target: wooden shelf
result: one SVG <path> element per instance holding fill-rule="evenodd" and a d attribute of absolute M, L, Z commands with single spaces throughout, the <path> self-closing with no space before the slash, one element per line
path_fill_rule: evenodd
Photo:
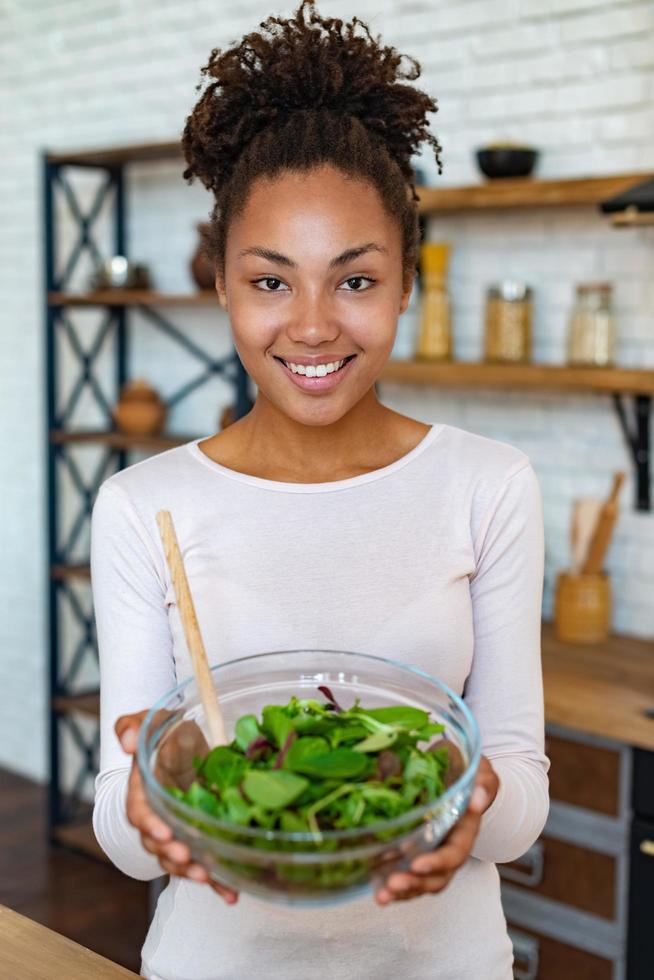
<path fill-rule="evenodd" d="M 47 153 L 46 158 L 49 163 L 64 165 L 101 166 L 116 166 L 130 162 L 183 159 L 181 142 L 177 141 L 141 144 L 118 147 L 110 147 L 80 150 L 73 150 Z"/>
<path fill-rule="evenodd" d="M 88 564 L 66 565 L 59 564 L 51 566 L 50 573 L 51 578 L 58 581 L 62 581 L 71 578 L 76 578 L 84 580 L 90 580 L 90 567 Z"/>
<path fill-rule="evenodd" d="M 604 643 L 583 646 L 564 643 L 557 640 L 551 623 L 543 623 L 542 650 L 546 722 L 610 739 L 654 752 L 654 718 L 646 713 L 654 708 L 654 642 L 625 636 L 613 635 Z"/>
<path fill-rule="evenodd" d="M 380 375 L 380 381 L 446 387 L 465 387 L 514 388 L 584 392 L 638 394 L 654 395 L 654 370 L 620 368 L 583 368 L 552 365 L 507 365 L 470 362 L 433 362 L 418 360 L 390 360 Z"/>
<path fill-rule="evenodd" d="M 418 209 L 421 214 L 427 214 L 466 210 L 481 210 L 560 206 L 597 205 L 602 201 L 652 177 L 651 171 L 597 177 L 541 180 L 529 177 L 521 178 L 504 178 L 462 187 L 448 187 L 416 186 L 419 202 Z"/>
<path fill-rule="evenodd" d="M 219 306 L 217 293 L 213 290 L 199 290 L 195 293 L 177 294 L 167 294 L 151 290 L 131 289 L 113 289 L 84 293 L 69 293 L 49 292 L 48 297 L 49 306 L 136 306 L 140 305 L 155 306 Z"/>
<path fill-rule="evenodd" d="M 73 695 L 63 696 L 58 696 L 53 699 L 53 705 L 56 711 L 60 713 L 81 713 L 98 719 L 100 711 L 100 700 L 99 691 Z"/>
<path fill-rule="evenodd" d="M 69 443 L 100 443 L 113 449 L 125 451 L 132 450 L 151 450 L 155 452 L 162 451 L 182 445 L 193 440 L 196 437 L 190 436 L 163 435 L 157 436 L 133 436 L 116 431 L 96 430 L 74 431 L 52 430 L 50 436 L 51 442 L 56 444 Z"/>
<path fill-rule="evenodd" d="M 90 815 L 88 821 L 84 823 L 74 824 L 62 824 L 53 828 L 52 835 L 56 841 L 68 847 L 99 859 L 105 862 L 109 860 L 97 841 L 93 829 Z"/>

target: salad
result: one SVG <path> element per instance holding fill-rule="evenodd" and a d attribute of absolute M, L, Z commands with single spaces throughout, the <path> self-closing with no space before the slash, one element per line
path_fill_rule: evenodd
<path fill-rule="evenodd" d="M 438 798 L 452 780 L 457 761 L 450 752 L 454 747 L 443 738 L 426 745 L 444 732 L 444 726 L 431 720 L 428 712 L 414 706 L 362 707 L 359 697 L 349 709 L 341 706 L 327 686 L 318 687 L 324 700 L 292 697 L 286 705 L 271 704 L 264 707 L 260 717 L 247 713 L 238 719 L 233 740 L 193 759 L 194 776 L 186 789 L 167 784 L 166 791 L 191 807 L 234 826 L 312 835 L 314 842 L 332 843 L 322 838 L 322 832 L 371 827 L 371 838 L 384 839 L 398 832 L 373 827 Z M 266 846 L 261 839 L 254 846 Z"/>

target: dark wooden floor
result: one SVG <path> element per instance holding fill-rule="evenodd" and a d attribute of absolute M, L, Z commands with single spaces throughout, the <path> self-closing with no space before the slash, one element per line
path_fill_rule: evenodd
<path fill-rule="evenodd" d="M 4 770 L 0 770 L 0 902 L 138 973 L 140 966 L 140 952 L 148 926 L 148 883 L 129 878 L 108 863 L 70 851 L 59 845 L 49 846 L 46 837 L 46 788 Z"/>

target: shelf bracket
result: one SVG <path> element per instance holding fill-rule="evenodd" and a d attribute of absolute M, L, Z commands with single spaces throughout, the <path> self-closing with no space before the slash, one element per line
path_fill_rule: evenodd
<path fill-rule="evenodd" d="M 614 391 L 613 401 L 620 424 L 635 465 L 636 477 L 636 511 L 651 511 L 650 472 L 650 413 L 652 400 L 650 395 L 633 395 L 633 410 L 634 420 L 632 424 L 628 419 L 623 398 L 628 397 Z"/>

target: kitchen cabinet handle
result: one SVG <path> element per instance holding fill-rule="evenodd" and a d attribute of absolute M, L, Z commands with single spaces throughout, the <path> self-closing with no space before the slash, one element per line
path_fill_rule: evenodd
<path fill-rule="evenodd" d="M 640 852 L 647 856 L 654 857 L 654 840 L 645 839 L 640 842 Z"/>
<path fill-rule="evenodd" d="M 513 929 L 509 929 L 509 934 L 514 950 L 514 959 L 513 974 L 514 980 L 537 980 L 539 967 L 539 944 L 537 939 Z M 517 965 L 518 959 L 522 965 Z"/>
<path fill-rule="evenodd" d="M 542 882 L 544 867 L 544 847 L 542 841 L 536 841 L 519 860 L 522 867 L 503 866 L 499 868 L 500 877 L 504 880 L 534 888 Z"/>

